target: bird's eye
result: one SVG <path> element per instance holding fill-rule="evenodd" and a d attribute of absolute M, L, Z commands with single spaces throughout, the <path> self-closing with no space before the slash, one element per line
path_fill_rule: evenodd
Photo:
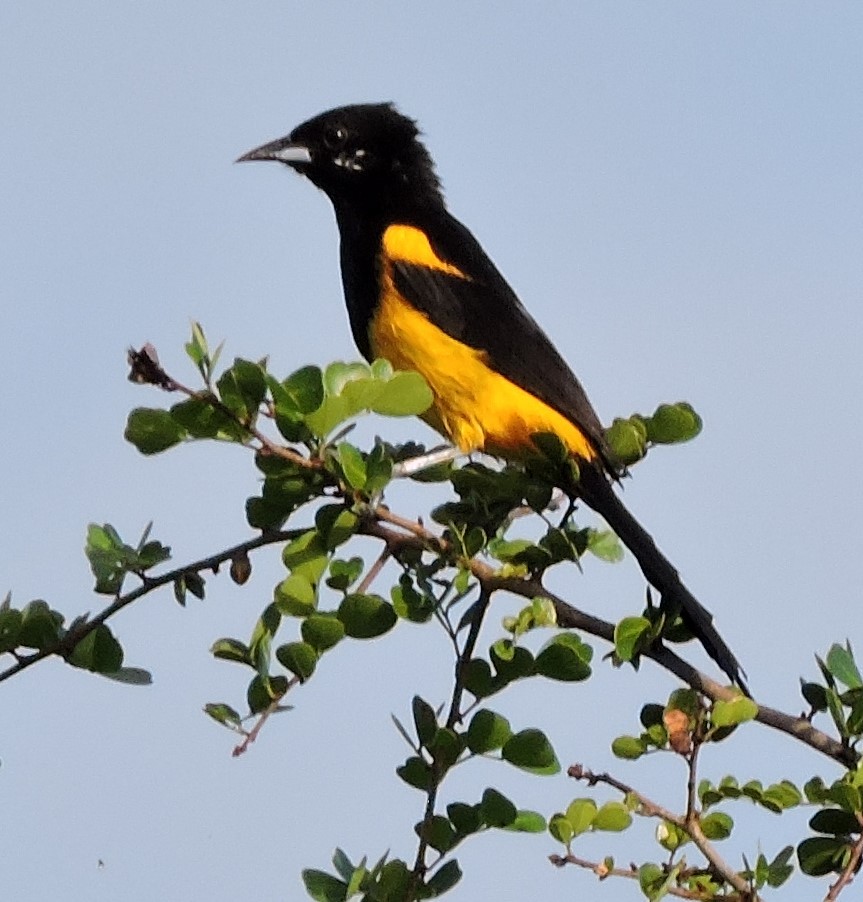
<path fill-rule="evenodd" d="M 348 134 L 347 129 L 342 126 L 334 126 L 328 127 L 325 132 L 323 138 L 325 146 L 331 150 L 335 150 L 341 148 L 347 140 Z"/>

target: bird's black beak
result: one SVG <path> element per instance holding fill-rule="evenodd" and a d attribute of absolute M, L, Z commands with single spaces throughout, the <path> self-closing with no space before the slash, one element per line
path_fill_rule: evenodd
<path fill-rule="evenodd" d="M 290 137 L 285 137 L 271 142 L 254 149 L 239 157 L 235 162 L 240 162 L 264 160 L 278 161 L 296 168 L 311 163 L 311 155 L 309 149 L 305 145 L 292 141 Z"/>

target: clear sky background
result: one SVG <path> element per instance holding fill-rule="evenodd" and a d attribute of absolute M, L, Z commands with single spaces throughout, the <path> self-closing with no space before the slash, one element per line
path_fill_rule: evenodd
<path fill-rule="evenodd" d="M 131 541 L 150 519 L 179 564 L 246 538 L 242 504 L 257 488 L 250 458 L 235 448 L 191 447 L 146 460 L 121 438 L 128 409 L 168 399 L 126 382 L 125 348 L 151 340 L 169 369 L 192 378 L 182 352 L 190 318 L 200 319 L 214 342 L 227 337 L 226 357 L 269 355 L 274 372 L 355 357 L 342 304 L 333 216 L 323 195 L 275 166 L 232 166 L 233 158 L 334 104 L 391 99 L 421 121 L 455 214 L 469 225 L 582 378 L 602 418 L 651 411 L 661 401 L 687 399 L 705 418 L 704 434 L 692 445 L 653 453 L 625 486 L 626 498 L 707 605 L 747 669 L 756 698 L 796 713 L 799 674 L 815 675 L 812 654 L 847 636 L 863 648 L 859 457 L 863 278 L 863 8 L 857 3 L 357 3 L 30 3 L 0 7 L 0 402 L 2 406 L 0 584 L 19 603 L 41 596 L 70 616 L 99 607 L 82 549 L 87 522 L 111 522 Z M 210 658 L 207 647 L 220 635 L 246 636 L 281 573 L 273 550 L 260 554 L 249 586 L 211 578 L 207 600 L 179 608 L 168 591 L 149 598 L 115 619 L 129 662 L 154 671 L 152 688 L 125 687 L 49 661 L 0 688 L 0 833 L 4 892 L 19 902 L 52 900 L 301 900 L 300 868 L 325 867 L 336 844 L 351 854 L 413 856 L 411 825 L 421 816 L 421 797 L 393 776 L 407 750 L 389 723 L 390 711 L 406 718 L 415 691 L 440 704 L 449 691 L 450 664 L 440 631 L 402 625 L 383 641 L 341 646 L 243 759 L 231 759 L 232 737 L 200 713 L 205 701 L 244 702 L 245 672 Z M 614 735 L 635 731 L 641 701 L 665 699 L 675 682 L 648 662 L 637 676 L 598 662 L 596 679 L 577 687 L 530 681 L 493 701 L 516 725 L 546 728 L 563 760 L 615 772 L 673 807 L 682 805 L 683 775 L 679 761 L 615 762 L 608 748 Z M 548 865 L 551 838 L 491 835 L 468 841 L 459 857 L 467 876 L 449 899 L 636 899 L 639 890 Z M 703 757 L 703 775 L 716 780 L 728 771 L 765 781 L 837 775 L 831 765 L 754 725 Z M 455 776 L 448 798 L 477 797 L 487 784 L 548 815 L 585 792 L 562 776 L 542 780 L 481 761 Z M 644 587 L 632 560 L 614 569 L 594 562 L 554 584 L 574 603 L 612 618 L 639 611 Z M 777 817 L 743 807 L 746 829 L 725 849 L 772 854 L 803 829 L 807 812 Z M 626 861 L 659 856 L 646 823 L 623 844 L 588 837 L 583 854 Z M 428 496 L 411 490 L 397 495 L 403 513 L 422 514 Z M 388 423 L 392 437 L 430 439 L 421 423 Z M 484 642 L 516 604 L 500 604 Z M 694 645 L 685 654 L 710 668 Z"/>

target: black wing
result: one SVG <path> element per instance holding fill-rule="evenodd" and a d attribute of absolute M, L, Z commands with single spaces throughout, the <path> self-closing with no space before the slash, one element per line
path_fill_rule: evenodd
<path fill-rule="evenodd" d="M 602 425 L 580 382 L 544 332 L 523 306 L 514 292 L 467 228 L 446 212 L 429 223 L 415 223 L 425 232 L 436 255 L 466 275 L 465 279 L 426 267 L 399 260 L 393 261 L 393 273 L 397 289 L 408 301 L 451 337 L 488 355 L 488 361 L 495 371 L 553 408 L 579 427 L 592 442 L 612 473 L 619 471 L 605 440 Z"/>

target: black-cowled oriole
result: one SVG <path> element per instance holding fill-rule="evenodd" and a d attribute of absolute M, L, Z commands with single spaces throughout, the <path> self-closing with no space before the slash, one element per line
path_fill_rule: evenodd
<path fill-rule="evenodd" d="M 470 231 L 448 212 L 431 157 L 420 139 L 416 123 L 398 112 L 392 104 L 362 104 L 332 109 L 298 126 L 287 136 L 248 152 L 239 161 L 270 160 L 282 162 L 308 178 L 327 194 L 334 207 L 341 239 L 341 272 L 351 328 L 358 348 L 366 359 L 386 358 L 398 369 L 416 370 L 426 378 L 435 399 L 425 419 L 464 452 L 479 450 L 514 460 L 536 450 L 531 437 L 539 433 L 555 433 L 579 463 L 578 495 L 607 521 L 636 558 L 647 580 L 658 590 L 667 609 L 680 611 L 687 625 L 730 679 L 743 685 L 741 666 L 714 626 L 710 614 L 681 582 L 678 572 L 616 496 L 612 483 L 619 473 L 599 419 L 576 376 L 522 304 Z"/>

